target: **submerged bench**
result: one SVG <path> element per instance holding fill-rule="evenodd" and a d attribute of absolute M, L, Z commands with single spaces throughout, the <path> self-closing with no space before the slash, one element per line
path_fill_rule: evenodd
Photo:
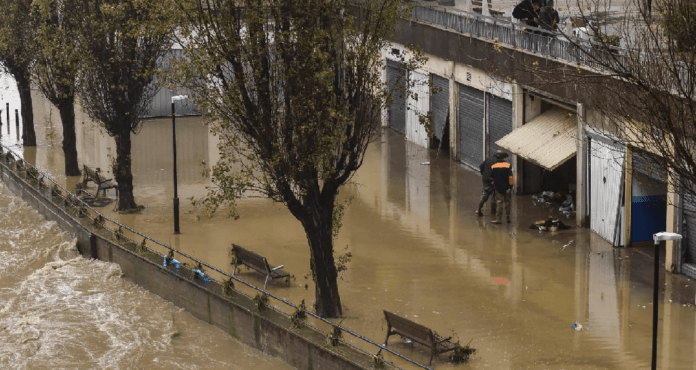
<path fill-rule="evenodd" d="M 232 275 L 235 275 L 238 264 L 242 264 L 266 276 L 263 289 L 266 290 L 266 287 L 269 280 L 273 280 L 281 278 L 285 278 L 288 285 L 290 284 L 290 274 L 282 270 L 284 265 L 273 267 L 269 264 L 266 258 L 256 253 L 235 244 L 232 244 L 232 246 L 235 257 L 234 269 Z"/>
<path fill-rule="evenodd" d="M 92 169 L 85 165 L 83 165 L 83 175 L 82 188 L 84 189 L 89 181 L 93 182 L 97 185 L 97 189 L 96 196 L 98 197 L 100 191 L 103 191 L 104 196 L 106 196 L 106 190 L 111 189 L 116 189 L 116 194 L 118 197 L 118 189 L 117 184 L 110 180 L 113 179 L 105 179 L 104 177 L 100 176 L 98 172 Z"/>
<path fill-rule="evenodd" d="M 447 352 L 452 351 L 456 348 L 456 344 L 450 342 L 451 337 L 443 338 L 430 329 L 426 327 L 392 313 L 385 310 L 383 310 L 388 327 L 387 330 L 387 336 L 384 345 L 386 347 L 390 336 L 396 334 L 402 337 L 430 348 L 431 354 L 428 365 L 430 366 L 435 355 Z"/>

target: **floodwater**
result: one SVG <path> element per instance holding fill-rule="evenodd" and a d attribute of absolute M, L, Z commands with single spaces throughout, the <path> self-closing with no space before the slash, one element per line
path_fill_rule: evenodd
<path fill-rule="evenodd" d="M 479 219 L 474 213 L 480 192 L 480 175 L 430 150 L 414 146 L 389 130 L 380 139 L 369 147 L 365 162 L 352 183 L 342 189 L 342 199 L 352 198 L 336 243 L 337 252 L 349 251 L 353 257 L 338 283 L 346 317 L 341 324 L 377 342 L 383 342 L 387 331 L 381 310 L 389 310 L 431 328 L 444 336 L 452 335 L 478 350 L 469 364 L 451 365 L 443 355 L 434 360 L 435 368 L 548 369 L 607 369 L 648 368 L 650 364 L 652 323 L 652 248 L 614 248 L 589 230 L 575 228 L 549 233 L 529 229 L 530 223 L 559 213 L 533 204 L 529 196 L 514 196 L 512 224 L 492 225 L 490 215 Z M 201 161 L 216 162 L 216 141 L 200 117 L 177 119 L 179 196 L 182 201 L 181 235 L 173 235 L 172 198 L 171 119 L 147 120 L 132 144 L 136 201 L 146 207 L 139 215 L 118 215 L 110 204 L 102 209 L 105 214 L 230 273 L 229 243 L 236 243 L 266 256 L 271 264 L 279 265 L 295 276 L 290 288 L 279 282 L 269 283 L 268 290 L 297 304 L 304 299 L 311 308 L 314 290 L 309 273 L 309 251 L 303 229 L 282 205 L 258 197 L 239 201 L 240 220 L 225 219 L 224 212 L 210 219 L 186 199 L 203 196 L 211 181 L 201 176 Z M 662 273 L 661 277 L 658 367 L 665 369 L 696 369 L 696 334 L 695 282 L 684 277 Z M 57 112 L 36 95 L 35 110 L 39 147 L 26 149 L 23 156 L 73 189 L 78 179 L 62 177 L 61 133 Z M 108 170 L 114 140 L 105 137 L 83 114 L 77 113 L 79 163 Z M 389 347 L 416 360 L 427 363 L 427 351 L 392 336 Z M 375 354 L 376 348 L 345 334 L 348 341 Z M 260 275 L 244 272 L 240 277 L 258 285 L 264 284 Z M 388 355 L 397 365 L 411 369 L 411 365 Z M 572 329 L 575 320 L 584 327 L 579 331 Z M 5 134 L 3 141 L 15 138 Z"/>
<path fill-rule="evenodd" d="M 122 278 L 118 265 L 82 258 L 75 247 L 75 241 L 53 222 L 48 222 L 15 195 L 0 181 L 0 369 L 48 369 L 263 369 L 291 369 L 287 364 L 242 344 L 216 328 L 200 321 L 184 311 Z"/>

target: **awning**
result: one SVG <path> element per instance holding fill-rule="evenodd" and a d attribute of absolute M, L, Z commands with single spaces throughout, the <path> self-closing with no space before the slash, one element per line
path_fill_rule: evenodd
<path fill-rule="evenodd" d="M 496 142 L 497 145 L 515 154 L 548 170 L 554 170 L 576 154 L 577 117 L 575 113 L 555 107 L 550 109 Z"/>

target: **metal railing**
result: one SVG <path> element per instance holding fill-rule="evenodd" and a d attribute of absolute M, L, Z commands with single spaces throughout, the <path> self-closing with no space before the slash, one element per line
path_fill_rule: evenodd
<path fill-rule="evenodd" d="M 127 240 L 163 258 L 164 255 L 146 245 L 145 241 L 151 242 L 191 261 L 193 265 L 183 264 L 193 269 L 197 266 L 203 266 L 225 277 L 230 281 L 238 282 L 251 289 L 293 309 L 300 310 L 299 306 L 280 297 L 198 259 L 144 234 L 104 215 L 80 198 L 33 165 L 23 160 L 19 154 L 15 153 L 7 146 L 0 144 L 0 165 L 7 166 L 10 161 L 15 161 L 15 172 L 19 173 L 20 169 L 25 168 L 28 177 L 33 177 L 38 181 L 37 186 L 41 189 L 45 189 L 44 198 L 56 204 L 52 198 L 58 196 L 61 200 L 59 205 L 70 209 L 79 217 L 90 217 L 93 221 L 94 225 L 110 232 L 115 240 Z M 347 328 L 319 316 L 309 311 L 304 311 L 306 315 L 339 331 L 350 335 L 363 342 L 379 349 L 377 353 L 384 351 L 420 368 L 433 370 L 432 368 L 396 352 L 389 348 Z M 373 358 L 377 356 L 340 338 L 341 343 Z M 304 320 L 302 324 L 327 335 L 329 333 Z M 268 305 L 267 307 L 291 319 L 290 314 L 272 305 Z M 143 239 L 141 245 L 131 237 L 123 235 L 124 230 Z M 403 369 L 390 361 L 380 358 L 383 364 L 398 369 Z M 209 279 L 220 284 L 224 287 L 227 283 L 206 274 Z M 235 292 L 252 299 L 251 296 L 231 286 Z M 64 217 L 47 208 L 57 217 L 64 219 Z M 6 159 L 9 152 L 13 157 Z M 113 229 L 109 228 L 107 224 L 112 224 Z"/>
<path fill-rule="evenodd" d="M 540 28 L 517 24 L 505 19 L 496 18 L 443 6 L 435 6 L 430 3 L 419 0 L 410 0 L 415 4 L 411 13 L 411 19 L 440 26 L 459 32 L 482 38 L 542 55 L 547 57 L 585 65 L 595 68 L 599 67 L 594 60 L 602 57 L 602 53 L 610 52 L 618 54 L 626 53 L 624 49 L 606 45 L 588 40 L 576 40 L 572 42 L 559 34 Z"/>

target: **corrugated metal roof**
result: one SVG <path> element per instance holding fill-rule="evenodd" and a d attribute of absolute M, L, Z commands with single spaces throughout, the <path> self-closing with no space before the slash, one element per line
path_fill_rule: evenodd
<path fill-rule="evenodd" d="M 553 170 L 571 158 L 576 154 L 576 145 L 577 121 L 576 114 L 561 108 L 552 108 L 496 142 L 497 145 L 548 170 Z"/>

